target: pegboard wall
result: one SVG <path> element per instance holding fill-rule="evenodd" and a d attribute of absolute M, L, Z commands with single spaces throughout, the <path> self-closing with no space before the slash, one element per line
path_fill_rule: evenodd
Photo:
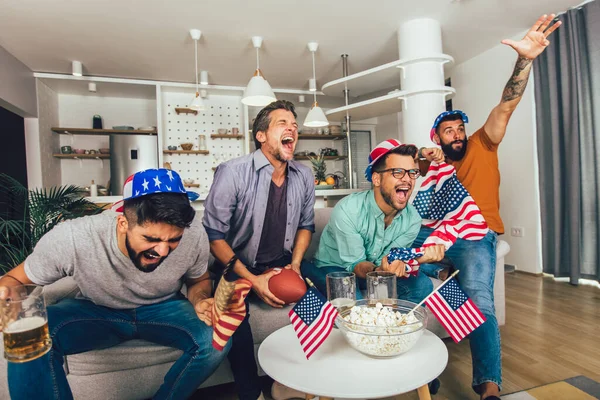
<path fill-rule="evenodd" d="M 227 134 L 231 135 L 232 128 L 239 128 L 239 134 L 245 134 L 244 124 L 243 107 L 240 96 L 210 95 L 204 99 L 206 110 L 193 114 L 176 113 L 175 108 L 187 107 L 193 98 L 193 94 L 166 92 L 162 94 L 163 131 L 162 150 L 168 150 L 168 146 L 176 146 L 179 151 L 181 143 L 193 143 L 193 150 L 200 150 L 200 136 L 204 135 L 209 154 L 163 154 L 163 162 L 169 162 L 172 169 L 178 172 L 183 179 L 193 179 L 195 184 L 200 184 L 200 188 L 187 188 L 202 194 L 207 194 L 213 181 L 214 169 L 220 163 L 243 155 L 245 146 L 244 138 L 239 139 L 229 138 L 210 138 L 214 134 L 218 134 L 218 129 L 227 129 Z"/>

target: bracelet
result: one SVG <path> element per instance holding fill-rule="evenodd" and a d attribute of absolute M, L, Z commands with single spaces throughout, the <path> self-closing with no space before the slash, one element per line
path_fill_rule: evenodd
<path fill-rule="evenodd" d="M 426 148 L 425 147 L 421 147 L 421 149 L 420 147 L 417 154 L 418 158 L 426 158 L 423 155 L 422 151 L 424 151 L 422 150 Z"/>
<path fill-rule="evenodd" d="M 226 265 L 226 269 L 231 269 L 233 268 L 235 264 L 238 259 L 237 255 L 233 254 L 235 255 L 230 259 Z"/>

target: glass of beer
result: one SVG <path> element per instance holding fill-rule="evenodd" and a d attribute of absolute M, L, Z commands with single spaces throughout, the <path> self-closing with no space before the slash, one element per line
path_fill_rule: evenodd
<path fill-rule="evenodd" d="M 52 343 L 49 335 L 46 308 L 41 286 L 31 285 L 9 286 L 9 297 L 5 300 L 0 300 L 0 325 L 3 331 L 4 347 L 4 357 L 11 362 L 21 363 L 39 358 L 51 349 Z"/>
<path fill-rule="evenodd" d="M 367 290 L 368 298 L 377 300 L 382 299 L 396 299 L 397 297 L 396 275 L 394 273 L 381 271 L 368 272 L 366 278 Z"/>
<path fill-rule="evenodd" d="M 338 309 L 338 313 L 354 306 L 356 298 L 356 278 L 354 273 L 350 272 L 341 271 L 339 272 L 332 272 L 327 274 L 326 277 L 327 297 L 331 304 Z"/>

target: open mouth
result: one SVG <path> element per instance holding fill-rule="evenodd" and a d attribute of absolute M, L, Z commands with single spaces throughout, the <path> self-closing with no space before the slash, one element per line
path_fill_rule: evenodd
<path fill-rule="evenodd" d="M 399 201 L 404 202 L 408 201 L 408 196 L 410 188 L 409 186 L 397 186 L 395 190 L 396 194 L 396 197 Z"/>
<path fill-rule="evenodd" d="M 154 264 L 158 262 L 163 258 L 158 255 L 158 254 L 152 251 L 146 251 L 142 253 L 142 256 L 145 262 L 149 264 Z"/>
<path fill-rule="evenodd" d="M 282 147 L 291 152 L 293 153 L 295 140 L 293 136 L 284 136 L 281 141 L 282 145 Z"/>

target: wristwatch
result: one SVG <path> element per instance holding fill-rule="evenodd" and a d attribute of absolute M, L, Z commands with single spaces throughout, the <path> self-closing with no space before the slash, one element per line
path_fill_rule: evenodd
<path fill-rule="evenodd" d="M 419 148 L 418 152 L 417 156 L 418 154 L 418 158 L 423 159 L 421 158 L 425 158 L 422 152 L 425 148 L 426 147 L 423 147 Z"/>

